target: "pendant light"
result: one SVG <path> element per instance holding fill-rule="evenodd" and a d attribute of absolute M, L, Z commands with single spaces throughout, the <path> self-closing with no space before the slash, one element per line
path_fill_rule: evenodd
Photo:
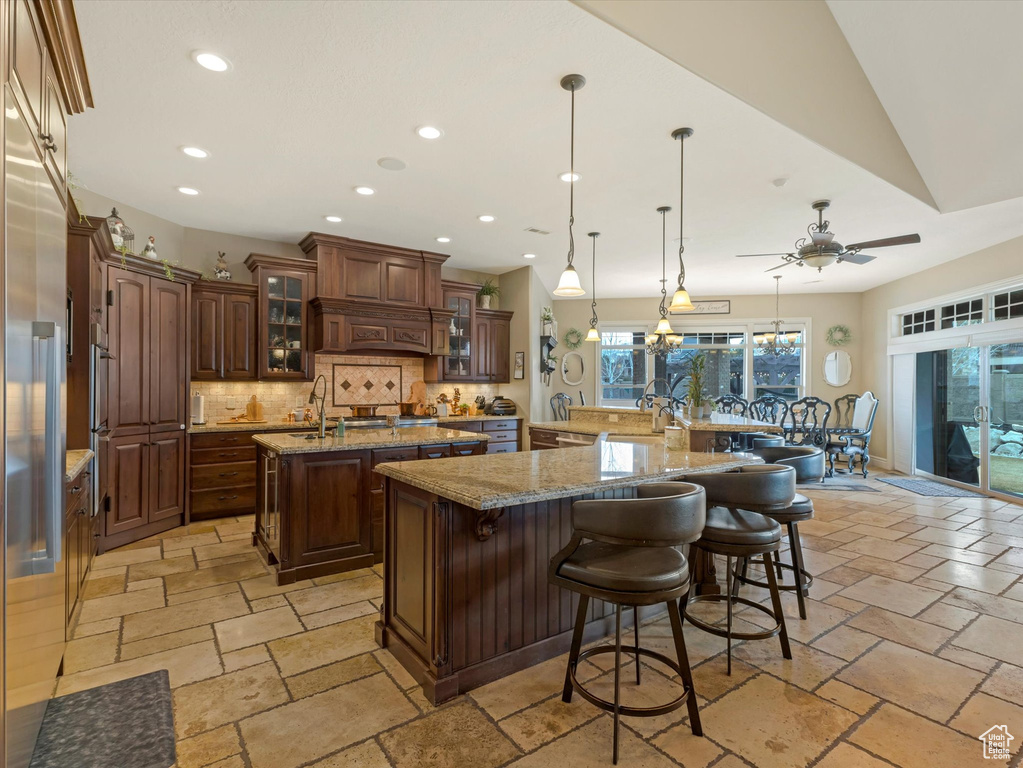
<path fill-rule="evenodd" d="M 666 296 L 666 213 L 672 209 L 667 206 L 661 206 L 656 210 L 662 215 L 662 262 L 661 297 L 658 309 L 660 316 L 654 332 L 646 337 L 646 350 L 648 354 L 664 357 L 671 351 L 680 347 L 682 342 L 682 337 L 675 334 L 667 317 Z"/>
<path fill-rule="evenodd" d="M 592 240 L 591 288 L 593 295 L 591 306 L 592 313 L 590 321 L 590 327 L 585 337 L 585 341 L 600 341 L 600 334 L 597 327 L 598 323 L 596 294 L 595 287 L 595 246 L 596 238 L 600 236 L 600 232 L 591 232 L 587 234 Z"/>
<path fill-rule="evenodd" d="M 691 312 L 695 310 L 684 284 L 685 276 L 685 268 L 683 259 L 684 247 L 683 231 L 684 215 L 684 147 L 685 139 L 693 135 L 693 129 L 686 127 L 675 130 L 671 136 L 680 142 L 680 207 L 679 264 L 678 284 L 669 307 L 669 312 Z"/>
<path fill-rule="evenodd" d="M 574 185 L 577 177 L 574 168 L 574 132 L 575 92 L 585 86 L 585 78 L 578 74 L 571 74 L 562 78 L 560 82 L 562 88 L 571 92 L 570 163 L 569 179 L 570 191 L 569 246 L 566 267 L 562 274 L 557 287 L 554 291 L 555 296 L 576 297 L 585 295 L 578 274 L 573 265 L 574 251 Z"/>

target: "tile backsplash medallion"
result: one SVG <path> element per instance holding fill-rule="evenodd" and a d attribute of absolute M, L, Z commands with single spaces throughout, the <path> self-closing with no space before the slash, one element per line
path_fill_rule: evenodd
<path fill-rule="evenodd" d="M 377 414 L 394 414 L 398 412 L 397 403 L 407 398 L 411 383 L 423 379 L 424 364 L 422 358 L 400 357 L 378 357 L 335 355 L 315 355 L 315 374 L 325 376 L 327 383 L 326 411 L 329 416 L 350 415 L 349 404 L 381 404 Z M 283 422 L 291 410 L 307 407 L 312 382 L 302 381 L 271 382 L 263 381 L 197 381 L 192 383 L 190 394 L 198 392 L 205 397 L 205 416 L 208 424 L 225 421 L 244 413 L 246 403 L 253 394 L 263 404 L 266 421 Z M 427 402 L 434 402 L 442 392 L 452 396 L 455 385 L 459 388 L 462 401 L 471 403 L 479 394 L 490 399 L 498 394 L 498 385 L 488 384 L 427 384 Z"/>

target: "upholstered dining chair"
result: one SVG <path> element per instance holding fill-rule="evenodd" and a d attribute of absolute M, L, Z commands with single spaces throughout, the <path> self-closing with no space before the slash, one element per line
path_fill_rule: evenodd
<path fill-rule="evenodd" d="M 558 393 L 550 398 L 550 405 L 554 413 L 554 421 L 568 421 L 568 406 L 571 406 L 573 402 L 571 396 L 564 393 Z"/>
<path fill-rule="evenodd" d="M 833 477 L 835 457 L 844 456 L 848 457 L 848 471 L 852 475 L 856 458 L 858 455 L 861 473 L 865 479 L 868 473 L 867 467 L 870 461 L 869 444 L 872 430 L 879 402 L 870 390 L 859 396 L 852 394 L 843 396 L 836 401 L 836 408 L 843 419 L 842 410 L 838 405 L 841 401 L 847 415 L 849 411 L 848 402 L 852 399 L 851 415 L 848 415 L 848 427 L 840 423 L 839 427 L 831 429 L 826 446 L 828 457 L 828 476 Z"/>
<path fill-rule="evenodd" d="M 828 421 L 832 411 L 832 405 L 819 397 L 809 396 L 800 399 L 790 404 L 787 416 L 783 424 L 786 441 L 793 445 L 809 445 L 824 448 L 828 441 Z"/>

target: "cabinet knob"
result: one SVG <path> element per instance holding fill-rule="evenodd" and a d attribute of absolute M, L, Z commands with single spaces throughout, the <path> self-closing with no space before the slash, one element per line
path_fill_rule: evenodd
<path fill-rule="evenodd" d="M 46 150 L 53 152 L 57 151 L 57 146 L 53 140 L 52 134 L 46 134 L 40 133 L 39 138 L 43 140 L 43 145 Z"/>
<path fill-rule="evenodd" d="M 77 485 L 74 485 L 70 490 L 71 494 L 77 493 L 81 490 L 81 486 Z"/>

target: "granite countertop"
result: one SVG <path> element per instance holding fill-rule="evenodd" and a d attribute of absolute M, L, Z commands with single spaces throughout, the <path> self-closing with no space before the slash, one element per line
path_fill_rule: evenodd
<path fill-rule="evenodd" d="M 94 455 L 93 451 L 88 449 L 66 450 L 66 466 L 65 481 L 70 482 L 80 475 Z"/>
<path fill-rule="evenodd" d="M 402 427 L 396 436 L 392 436 L 390 429 L 355 429 L 346 431 L 344 436 L 336 440 L 330 436 L 320 439 L 314 435 L 313 440 L 305 436 L 297 437 L 290 434 L 269 433 L 254 436 L 253 440 L 259 444 L 283 454 L 346 451 L 407 446 L 489 441 L 489 436 L 484 434 L 432 427 Z"/>
<path fill-rule="evenodd" d="M 611 434 L 632 435 L 653 435 L 651 426 L 626 423 L 616 423 L 600 421 L 576 420 L 569 419 L 569 421 L 533 422 L 528 426 L 555 431 L 597 435 L 606 432 Z M 758 431 L 779 433 L 783 432 L 782 426 L 752 419 L 715 413 L 708 419 L 694 419 L 688 422 L 688 431 L 719 432 L 728 433 L 738 431 Z M 607 409 L 611 411 L 638 413 L 638 410 L 616 409 Z"/>
<path fill-rule="evenodd" d="M 641 425 L 622 423 L 613 423 L 594 421 L 569 421 L 531 422 L 528 426 L 532 428 L 546 429 L 554 431 L 581 434 L 598 435 L 605 433 L 622 435 L 647 436 L 654 434 L 650 425 Z"/>
<path fill-rule="evenodd" d="M 380 464 L 375 469 L 381 474 L 476 509 L 482 510 L 546 500 L 576 496 L 657 481 L 674 479 L 685 474 L 722 471 L 747 464 L 762 463 L 762 459 L 749 454 L 670 452 L 660 446 L 623 442 L 608 442 L 602 436 L 594 445 L 564 449 L 461 457 Z"/>
<path fill-rule="evenodd" d="M 233 432 L 241 431 L 248 432 L 296 432 L 305 429 L 315 429 L 315 427 L 308 427 L 303 424 L 297 424 L 278 421 L 270 421 L 266 423 L 239 422 L 227 424 L 208 423 L 201 425 L 190 425 L 187 430 L 187 434 L 199 434 Z M 473 422 L 497 420 L 522 419 L 522 416 L 515 416 L 478 415 L 463 417 L 438 417 L 438 424 L 456 424 L 460 422 Z M 338 415 L 328 415 L 328 418 L 336 419 Z"/>

